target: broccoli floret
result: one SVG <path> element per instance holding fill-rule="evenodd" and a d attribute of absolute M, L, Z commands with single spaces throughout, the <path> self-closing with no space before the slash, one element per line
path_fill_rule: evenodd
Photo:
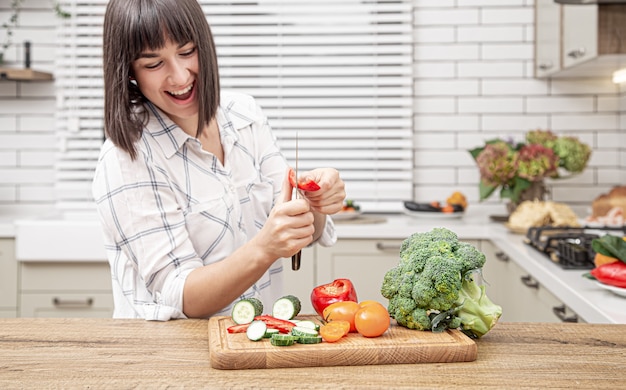
<path fill-rule="evenodd" d="M 475 337 L 480 337 L 495 325 L 501 313 L 501 308 L 490 301 L 484 294 L 484 286 L 479 286 L 469 275 L 482 268 L 485 262 L 485 255 L 469 243 L 458 242 L 458 236 L 453 232 L 444 228 L 436 228 L 429 232 L 416 233 L 404 240 L 401 247 L 399 263 L 385 274 L 381 290 L 382 295 L 389 300 L 388 310 L 391 317 L 396 319 L 398 324 L 413 329 L 440 331 L 453 328 L 459 328 Z M 482 323 L 477 318 L 483 319 Z"/>
<path fill-rule="evenodd" d="M 461 306 L 457 314 L 461 322 L 461 329 L 464 333 L 473 338 L 477 338 L 481 337 L 489 331 L 495 325 L 502 314 L 502 308 L 494 303 L 486 296 L 484 284 L 478 285 L 470 273 L 464 278 L 457 303 Z"/>

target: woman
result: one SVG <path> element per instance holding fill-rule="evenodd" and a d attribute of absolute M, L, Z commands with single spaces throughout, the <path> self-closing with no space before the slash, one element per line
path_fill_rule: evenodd
<path fill-rule="evenodd" d="M 216 51 L 210 28 L 197 0 L 111 0 L 106 9 L 104 27 L 105 140 L 94 178 L 93 193 L 103 228 L 106 248 L 111 269 L 115 307 L 114 317 L 160 320 L 230 314 L 233 301 L 253 295 L 269 305 L 281 295 L 282 258 L 291 256 L 313 242 L 331 246 L 336 240 L 333 223 L 326 215 L 340 211 L 345 197 L 344 184 L 336 170 L 329 168 L 314 169 L 301 177 L 315 181 L 321 188 L 314 192 L 302 192 L 302 198 L 292 200 L 292 188 L 287 177 L 289 168 L 263 113 L 252 97 L 241 94 L 220 92 Z"/>

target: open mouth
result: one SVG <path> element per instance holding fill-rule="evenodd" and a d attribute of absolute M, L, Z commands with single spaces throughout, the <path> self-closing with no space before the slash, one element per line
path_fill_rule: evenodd
<path fill-rule="evenodd" d="M 184 100 L 188 99 L 191 95 L 193 91 L 193 87 L 195 86 L 195 82 L 183 89 L 176 91 L 167 91 L 168 94 L 174 98 L 178 100 Z"/>

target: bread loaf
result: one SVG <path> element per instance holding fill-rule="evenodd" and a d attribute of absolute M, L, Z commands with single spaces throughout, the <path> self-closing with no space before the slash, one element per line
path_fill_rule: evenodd
<path fill-rule="evenodd" d="M 606 216 L 612 208 L 617 207 L 622 209 L 622 213 L 626 213 L 626 186 L 616 186 L 607 194 L 602 194 L 592 201 L 592 213 L 591 217 L 594 218 Z"/>

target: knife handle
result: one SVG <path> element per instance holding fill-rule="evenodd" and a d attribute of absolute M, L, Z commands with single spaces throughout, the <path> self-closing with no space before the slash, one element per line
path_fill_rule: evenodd
<path fill-rule="evenodd" d="M 298 251 L 297 253 L 292 256 L 292 270 L 294 270 L 295 271 L 300 269 L 301 257 L 301 251 Z"/>

